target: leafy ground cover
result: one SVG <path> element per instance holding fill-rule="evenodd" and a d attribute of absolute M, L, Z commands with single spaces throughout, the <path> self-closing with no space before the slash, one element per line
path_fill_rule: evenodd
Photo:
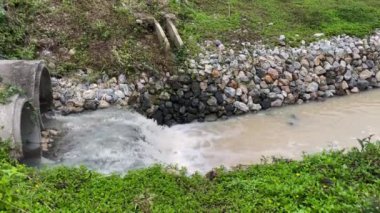
<path fill-rule="evenodd" d="M 55 211 L 70 212 L 84 211 L 95 212 L 250 212 L 380 212 L 380 142 L 371 143 L 362 140 L 362 149 L 355 148 L 347 152 L 339 151 L 322 153 L 304 157 L 303 161 L 277 160 L 272 164 L 266 163 L 262 164 L 236 168 L 232 171 L 227 171 L 221 168 L 209 173 L 205 176 L 198 174 L 186 176 L 184 170 L 172 169 L 156 165 L 150 168 L 133 171 L 124 176 L 115 175 L 105 176 L 84 168 L 67 168 L 63 167 L 38 170 L 21 165 L 8 157 L 8 146 L 1 145 L 0 156 L 0 211 L 11 212 L 51 212 Z"/>

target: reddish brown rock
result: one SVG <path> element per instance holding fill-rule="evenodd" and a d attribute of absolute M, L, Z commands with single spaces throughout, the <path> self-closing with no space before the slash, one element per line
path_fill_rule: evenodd
<path fill-rule="evenodd" d="M 268 72 L 267 72 L 273 80 L 274 80 L 278 79 L 279 75 L 279 73 L 276 69 L 270 68 L 269 68 Z"/>
<path fill-rule="evenodd" d="M 228 86 L 233 88 L 236 89 L 240 86 L 238 84 L 235 80 L 231 80 L 229 84 L 228 85 Z"/>
<path fill-rule="evenodd" d="M 274 81 L 270 75 L 266 75 L 264 78 L 264 81 L 269 84 L 272 84 Z"/>
<path fill-rule="evenodd" d="M 220 73 L 217 69 L 213 69 L 211 74 L 213 78 L 217 78 L 220 77 Z"/>

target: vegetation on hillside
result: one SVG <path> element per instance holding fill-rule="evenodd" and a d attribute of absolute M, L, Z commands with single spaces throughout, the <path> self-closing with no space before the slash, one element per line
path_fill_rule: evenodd
<path fill-rule="evenodd" d="M 156 166 L 142 170 L 130 171 L 126 176 L 112 175 L 108 176 L 99 174 L 84 168 L 67 168 L 63 167 L 38 170 L 26 167 L 14 161 L 8 157 L 9 149 L 2 144 L 0 151 L 0 211 L 11 212 L 52 212 L 56 211 L 71 212 L 81 211 L 98 212 L 233 212 L 241 211 L 248 212 L 380 212 L 380 142 L 374 143 L 367 141 L 362 141 L 362 149 L 355 148 L 347 152 L 340 151 L 323 153 L 306 157 L 301 161 L 294 161 L 277 159 L 274 164 L 263 164 L 237 168 L 232 171 L 218 169 L 205 176 L 197 174 L 186 176 L 184 171 Z"/>
<path fill-rule="evenodd" d="M 236 40 L 247 41 L 263 40 L 265 43 L 276 44 L 279 35 L 286 35 L 288 44 L 298 45 L 300 40 L 312 41 L 314 33 L 324 33 L 328 36 L 342 34 L 361 36 L 367 35 L 380 26 L 380 1 L 376 0 L 254 0 L 192 0 L 186 1 L 170 0 L 168 5 L 158 0 L 149 1 L 127 0 L 117 0 L 113 1 L 95 0 L 67 1 L 63 0 L 2 0 L 0 10 L 0 54 L 8 58 L 29 59 L 46 59 L 52 71 L 58 75 L 66 75 L 76 73 L 80 70 L 89 74 L 92 79 L 85 79 L 91 81 L 103 74 L 115 75 L 123 73 L 131 77 L 143 71 L 156 73 L 176 70 L 176 64 L 171 55 L 162 54 L 151 29 L 136 22 L 137 17 L 142 14 L 155 16 L 159 20 L 162 16 L 161 12 L 171 12 L 177 14 L 180 33 L 186 43 L 187 51 L 178 51 L 179 62 L 183 61 L 184 56 L 195 53 L 198 42 L 208 39 L 220 39 L 224 43 L 230 43 Z"/>
<path fill-rule="evenodd" d="M 119 0 L 115 1 L 93 0 L 70 1 L 36 0 L 7 0 L 3 2 L 4 8 L 0 13 L 0 54 L 8 58 L 29 59 L 45 59 L 54 74 L 65 75 L 76 73 L 80 70 L 94 77 L 98 77 L 102 74 L 117 75 L 122 73 L 131 74 L 141 71 L 154 71 L 159 70 L 166 71 L 171 69 L 171 59 L 162 53 L 151 29 L 142 25 L 137 24 L 133 13 L 141 11 L 149 13 L 154 12 L 138 1 L 125 1 Z M 128 7 L 124 2 L 129 2 Z"/>
<path fill-rule="evenodd" d="M 265 43 L 274 44 L 278 41 L 279 35 L 286 35 L 289 44 L 298 45 L 301 40 L 311 41 L 316 38 L 312 36 L 317 33 L 323 33 L 327 36 L 345 34 L 362 37 L 371 33 L 375 29 L 380 27 L 380 1 L 376 0 L 343 0 L 339 1 L 333 0 L 249 0 L 193 0 L 186 4 L 171 3 L 171 10 L 176 11 L 180 20 L 180 31 L 187 40 L 190 36 L 197 41 L 207 39 L 219 39 L 227 43 L 231 42 L 235 40 L 248 41 L 263 40 Z"/>

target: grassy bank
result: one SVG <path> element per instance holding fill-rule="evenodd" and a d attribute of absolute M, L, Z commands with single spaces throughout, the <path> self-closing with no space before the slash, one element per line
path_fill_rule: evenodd
<path fill-rule="evenodd" d="M 186 176 L 182 172 L 157 166 L 142 170 L 132 171 L 123 177 L 117 175 L 105 176 L 88 170 L 84 168 L 64 168 L 44 169 L 40 171 L 26 167 L 15 162 L 8 158 L 6 146 L 1 146 L 0 157 L 0 211 L 13 212 L 47 212 L 58 211 L 123 212 L 234 212 L 238 211 L 247 212 L 278 212 L 289 211 L 308 212 L 312 211 L 327 212 L 378 212 L 380 207 L 380 142 L 372 143 L 364 142 L 363 149 L 354 149 L 346 153 L 340 151 L 307 156 L 301 161 L 278 160 L 272 164 L 255 165 L 244 168 L 238 168 L 233 171 L 218 170 L 205 176 L 198 175 Z"/>
<path fill-rule="evenodd" d="M 323 33 L 327 36 L 345 34 L 361 37 L 367 35 L 380 26 L 380 2 L 376 0 L 343 0 L 339 1 L 333 0 L 249 0 L 211 0 L 207 1 L 199 0 L 194 0 L 187 4 L 171 4 L 172 10 L 177 12 L 180 22 L 180 31 L 187 40 L 190 36 L 197 41 L 205 39 L 219 39 L 227 43 L 237 39 L 242 41 L 263 40 L 265 43 L 276 44 L 279 35 L 286 35 L 289 44 L 298 45 L 301 40 L 311 41 L 316 39 L 312 36 L 316 33 Z"/>
<path fill-rule="evenodd" d="M 196 43 L 208 39 L 220 39 L 224 43 L 229 43 L 235 40 L 246 41 L 262 40 L 269 44 L 276 44 L 279 35 L 286 35 L 288 44 L 298 45 L 300 40 L 310 41 L 314 39 L 313 34 L 322 32 L 327 36 L 346 34 L 357 36 L 367 35 L 380 26 L 380 2 L 376 0 L 255 0 L 189 0 L 187 5 L 183 1 L 169 0 L 169 4 L 159 3 L 164 1 L 154 1 L 149 7 L 144 1 L 130 0 L 117 0 L 113 1 L 93 0 L 70 1 L 56 0 L 2 0 L 0 10 L 0 54 L 8 58 L 29 59 L 46 59 L 52 71 L 58 75 L 72 75 L 80 70 L 90 74 L 90 79 L 84 79 L 92 81 L 104 74 L 116 75 L 122 73 L 132 77 L 141 72 L 157 72 L 172 71 L 176 69 L 176 60 L 169 55 L 162 54 L 152 30 L 136 23 L 136 18 L 134 14 L 146 14 L 161 18 L 160 12 L 164 11 L 177 14 L 180 33 L 183 37 L 191 54 L 196 52 Z M 179 51 L 177 55 L 180 59 L 187 55 L 185 51 Z"/>

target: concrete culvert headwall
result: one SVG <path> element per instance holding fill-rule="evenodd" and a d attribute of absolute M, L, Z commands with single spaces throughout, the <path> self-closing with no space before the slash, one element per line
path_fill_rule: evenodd
<path fill-rule="evenodd" d="M 41 158 L 41 133 L 40 124 L 38 119 L 38 113 L 35 109 L 30 103 L 27 98 L 21 97 L 19 95 L 15 95 L 9 99 L 11 101 L 8 103 L 0 106 L 0 138 L 5 139 L 9 139 L 11 142 L 12 152 L 12 156 L 16 158 L 21 160 L 26 159 L 37 161 Z"/>
<path fill-rule="evenodd" d="M 0 76 L 3 80 L 3 83 L 5 83 L 16 86 L 23 90 L 28 98 L 33 104 L 35 108 L 40 110 L 40 113 L 44 113 L 50 110 L 52 105 L 53 100 L 52 93 L 51 81 L 49 72 L 46 67 L 42 61 L 32 61 L 10 60 L 0 60 Z"/>

